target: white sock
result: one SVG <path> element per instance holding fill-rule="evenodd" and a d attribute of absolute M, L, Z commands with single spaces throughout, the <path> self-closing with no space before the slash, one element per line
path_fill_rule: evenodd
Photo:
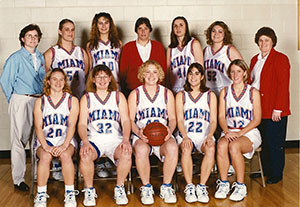
<path fill-rule="evenodd" d="M 47 185 L 43 186 L 37 186 L 37 192 L 40 193 L 46 193 L 47 191 Z"/>
<path fill-rule="evenodd" d="M 74 191 L 74 185 L 65 185 L 65 192 L 68 191 Z"/>

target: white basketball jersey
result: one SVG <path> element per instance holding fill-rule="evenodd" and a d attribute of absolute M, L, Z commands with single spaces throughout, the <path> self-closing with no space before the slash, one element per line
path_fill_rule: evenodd
<path fill-rule="evenodd" d="M 249 85 L 245 84 L 244 88 L 241 94 L 237 97 L 234 91 L 233 86 L 234 85 L 231 85 L 225 88 L 225 92 L 226 112 L 226 117 L 228 128 L 243 128 L 249 124 L 253 118 L 253 90 L 254 88 Z"/>
<path fill-rule="evenodd" d="M 148 93 L 144 86 L 145 85 L 142 85 L 135 89 L 136 91 L 137 101 L 137 105 L 135 121 L 136 125 L 140 128 L 143 128 L 148 124 L 152 122 L 159 122 L 167 126 L 168 121 L 167 100 L 167 90 L 164 86 L 158 85 L 155 96 L 151 98 Z"/>
<path fill-rule="evenodd" d="M 171 59 L 171 63 L 170 67 L 171 73 L 171 81 L 172 91 L 176 93 L 183 90 L 187 74 L 188 67 L 193 63 L 195 62 L 195 60 L 194 55 L 192 50 L 192 46 L 194 39 L 192 38 L 184 48 L 178 48 L 180 47 L 172 48 L 171 49 L 171 55 L 170 53 Z"/>
<path fill-rule="evenodd" d="M 216 52 L 212 51 L 212 50 L 211 46 L 207 46 L 205 49 L 204 56 L 204 65 L 206 76 L 206 86 L 209 88 L 222 88 L 226 86 L 229 86 L 232 82 L 228 76 L 227 75 L 227 71 L 228 67 L 231 62 L 229 58 L 229 53 L 230 45 L 225 45 L 217 51 Z"/>
<path fill-rule="evenodd" d="M 208 135 L 209 131 L 210 117 L 210 96 L 211 92 L 209 91 L 203 93 L 201 92 L 198 96 L 194 98 L 191 94 L 190 92 L 183 91 L 183 98 L 184 124 L 185 130 L 189 138 L 193 139 L 191 140 L 196 140 L 204 138 Z"/>
<path fill-rule="evenodd" d="M 56 143 L 55 139 L 59 140 L 62 138 L 66 138 L 67 129 L 68 125 L 68 118 L 70 113 L 71 105 L 71 98 L 72 96 L 68 93 L 64 93 L 62 97 L 59 102 L 55 105 L 52 101 L 50 97 L 51 96 L 46 96 L 44 94 L 41 98 L 42 100 L 41 104 L 41 108 L 43 119 L 43 130 L 45 138 L 51 142 L 52 139 L 54 144 L 55 143 Z"/>
<path fill-rule="evenodd" d="M 100 40 L 98 44 L 98 47 L 91 50 L 90 51 L 92 58 L 92 66 L 93 68 L 97 65 L 103 64 L 109 67 L 117 83 L 119 83 L 119 66 L 120 48 L 111 48 L 111 42 L 109 41 L 106 43 L 101 40 Z"/>
<path fill-rule="evenodd" d="M 65 72 L 67 76 L 68 83 L 71 88 L 72 94 L 78 98 L 80 99 L 84 92 L 85 88 L 85 71 L 84 73 L 85 67 L 83 53 L 82 48 L 78 46 L 74 46 L 70 52 L 69 52 L 63 48 L 57 45 L 51 48 L 53 54 L 53 58 L 51 66 L 51 69 L 58 68 L 63 69 Z"/>
<path fill-rule="evenodd" d="M 86 93 L 88 108 L 89 115 L 88 120 L 87 133 L 89 139 L 101 139 L 105 142 L 110 141 L 117 139 L 122 139 L 122 131 L 121 127 L 120 122 L 119 101 L 119 91 L 113 91 L 108 93 L 105 99 L 103 100 L 95 93 L 92 92 Z"/>

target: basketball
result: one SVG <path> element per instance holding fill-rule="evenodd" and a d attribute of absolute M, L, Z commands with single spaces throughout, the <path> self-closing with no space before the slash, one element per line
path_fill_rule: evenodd
<path fill-rule="evenodd" d="M 168 133 L 166 126 L 158 122 L 152 122 L 148 124 L 143 131 L 144 135 L 148 138 L 149 142 L 148 143 L 153 146 L 159 146 L 163 144 L 164 142 L 164 140 Z"/>

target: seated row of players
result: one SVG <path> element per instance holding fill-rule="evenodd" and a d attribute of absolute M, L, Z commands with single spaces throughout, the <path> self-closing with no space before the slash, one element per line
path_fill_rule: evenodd
<path fill-rule="evenodd" d="M 86 87 L 87 93 L 81 98 L 80 107 L 76 98 L 70 95 L 66 74 L 60 69 L 54 69 L 48 72 L 44 82 L 44 95 L 36 101 L 34 112 L 37 141 L 37 155 L 39 159 L 37 175 L 38 183 L 35 207 L 47 206 L 47 182 L 50 164 L 53 157 L 58 157 L 62 163 L 62 170 L 65 183 L 65 207 L 77 206 L 75 197 L 79 192 L 74 189 L 74 169 L 72 157 L 76 147 L 73 137 L 77 120 L 79 113 L 78 131 L 81 138 L 80 157 L 80 170 L 84 179 L 84 198 L 83 205 L 88 206 L 95 206 L 97 195 L 93 186 L 94 166 L 94 161 L 105 154 L 117 167 L 117 182 L 114 191 L 114 198 L 119 206 L 129 203 L 124 188 L 124 182 L 131 168 L 131 161 L 132 147 L 135 154 L 136 167 L 142 181 L 141 192 L 141 202 L 146 205 L 154 203 L 153 190 L 150 180 L 150 168 L 149 155 L 153 153 L 163 162 L 163 183 L 160 188 L 160 197 L 167 203 L 177 203 L 175 191 L 171 186 L 171 182 L 178 160 L 178 144 L 182 154 L 181 162 L 186 183 L 185 191 L 185 200 L 190 203 L 198 201 L 205 203 L 209 202 L 209 198 L 206 184 L 214 164 L 215 140 L 213 136 L 217 123 L 217 99 L 215 94 L 206 88 L 204 70 L 200 63 L 194 63 L 188 68 L 184 91 L 178 93 L 176 97 L 176 105 L 173 94 L 170 90 L 159 84 L 164 78 L 164 73 L 161 67 L 157 62 L 152 60 L 144 62 L 138 71 L 138 78 L 143 84 L 130 93 L 127 104 L 125 96 L 119 91 L 110 69 L 104 65 L 97 65 L 89 75 Z M 260 134 L 256 128 L 260 122 L 261 117 L 260 96 L 257 90 L 245 83 L 248 78 L 249 69 L 243 60 L 238 59 L 231 63 L 227 75 L 234 83 L 223 89 L 220 94 L 219 113 L 219 121 L 223 131 L 222 136 L 217 145 L 217 162 L 221 180 L 217 180 L 217 190 L 214 198 L 226 198 L 230 190 L 227 174 L 229 166 L 229 154 L 236 173 L 237 181 L 231 186 L 235 188 L 230 196 L 230 200 L 237 201 L 243 200 L 247 193 L 244 181 L 244 156 L 250 159 L 261 142 Z M 145 126 L 152 122 L 160 122 L 166 126 L 168 133 L 162 146 L 149 146 L 147 137 L 142 133 Z M 195 186 L 192 182 L 193 163 L 191 154 L 195 149 L 205 155 L 201 165 L 200 183 Z M 176 134 L 176 139 L 172 135 L 176 127 L 176 122 L 179 130 Z M 132 130 L 132 144 L 130 144 L 130 134 Z"/>

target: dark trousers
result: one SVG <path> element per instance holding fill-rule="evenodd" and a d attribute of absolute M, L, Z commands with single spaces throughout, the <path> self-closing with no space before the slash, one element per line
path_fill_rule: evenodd
<path fill-rule="evenodd" d="M 281 117 L 281 121 L 277 122 L 273 122 L 272 119 L 262 119 L 261 123 L 258 128 L 261 134 L 262 138 L 262 161 L 264 173 L 267 177 L 272 178 L 282 178 L 283 174 L 283 171 L 285 163 L 285 151 L 284 146 L 286 137 L 287 121 L 287 117 Z"/>

